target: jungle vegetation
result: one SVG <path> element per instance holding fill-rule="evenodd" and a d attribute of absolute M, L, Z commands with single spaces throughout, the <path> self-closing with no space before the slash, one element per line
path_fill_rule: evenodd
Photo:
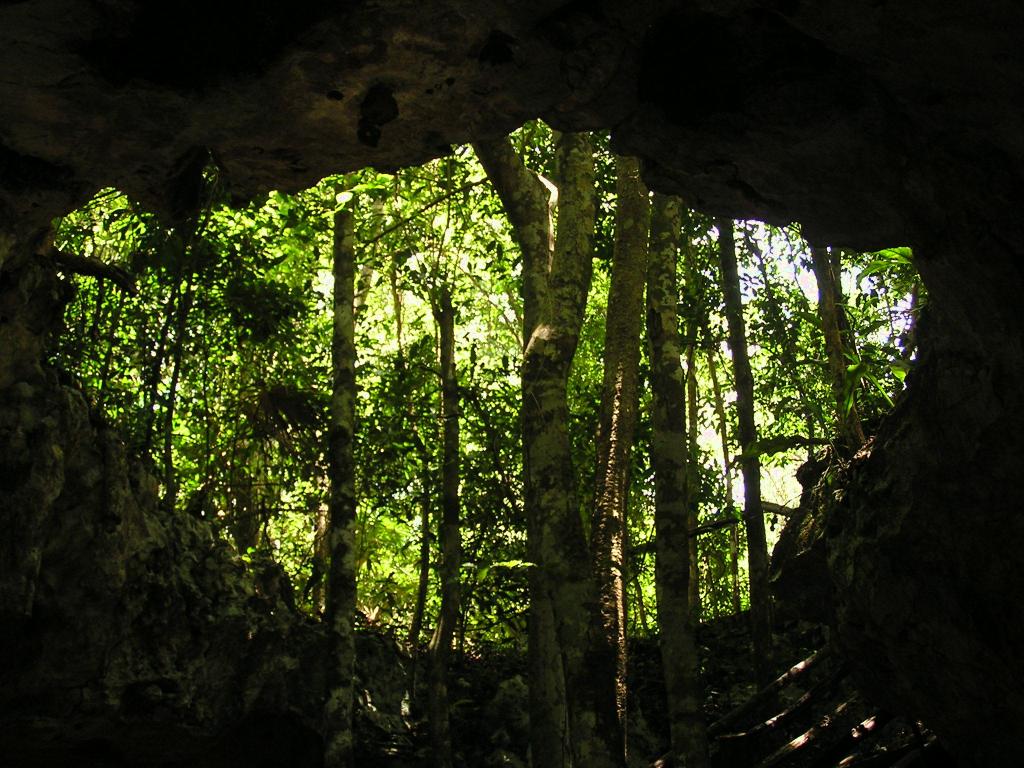
<path fill-rule="evenodd" d="M 331 624 L 337 659 L 333 766 L 348 760 L 346 685 L 354 614 L 394 636 L 422 661 L 437 766 L 452 765 L 445 672 L 451 656 L 497 646 L 529 651 L 534 765 L 622 765 L 624 750 L 625 672 L 630 638 L 662 636 L 674 751 L 703 765 L 693 622 L 749 610 L 760 680 L 773 673 L 767 571 L 770 548 L 799 495 L 795 467 L 825 448 L 852 456 L 899 396 L 914 360 L 916 320 L 926 300 L 907 248 L 861 254 L 802 239 L 800 227 L 711 218 L 644 187 L 636 160 L 614 156 L 604 135 L 557 134 L 534 122 L 506 139 L 455 148 L 448 157 L 393 173 L 366 170 L 324 180 L 312 189 L 238 204 L 211 159 L 191 209 L 169 221 L 110 188 L 58 223 L 54 247 L 75 288 L 53 363 L 79 384 L 94 409 L 148 464 L 163 505 L 204 519 L 246 559 L 274 560 L 288 575 L 297 609 Z"/>

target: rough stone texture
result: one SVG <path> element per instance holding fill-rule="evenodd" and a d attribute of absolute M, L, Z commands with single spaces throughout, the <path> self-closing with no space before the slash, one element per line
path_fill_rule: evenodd
<path fill-rule="evenodd" d="M 769 576 L 776 628 L 790 621 L 805 620 L 828 626 L 834 623 L 833 588 L 829 574 L 825 541 L 825 523 L 834 491 L 835 473 L 828 471 L 833 462 L 832 450 L 828 449 L 806 463 L 797 472 L 797 478 L 803 488 L 796 513 L 788 519 L 772 552 Z"/>
<path fill-rule="evenodd" d="M 1024 657 L 1021 652 L 1020 544 L 1024 539 L 1024 521 L 1017 489 L 1021 467 L 1020 367 L 1008 368 L 1008 359 L 961 350 L 930 354 L 915 375 L 911 396 L 900 403 L 868 455 L 856 460 L 846 475 L 845 492 L 829 514 L 827 546 L 835 591 L 839 643 L 853 663 L 865 690 L 892 711 L 911 712 L 933 728 L 966 765 L 1006 765 L 1020 761 L 1019 717 L 1024 710 Z"/>
<path fill-rule="evenodd" d="M 140 465 L 129 460 L 117 435 L 93 421 L 80 392 L 58 383 L 55 372 L 17 369 L 17 381 L 0 386 L 0 514 L 5 532 L 0 549 L 0 730 L 4 765 L 124 764 L 223 765 L 225 754 L 255 759 L 277 754 L 283 765 L 316 765 L 319 755 L 317 729 L 323 682 L 318 659 L 325 651 L 318 626 L 300 619 L 279 595 L 265 589 L 273 573 L 249 570 L 195 518 L 159 513 L 154 482 Z M 37 306 L 54 306 L 37 294 L 57 291 L 52 272 L 29 265 L 0 288 L 0 300 L 7 308 L 20 297 Z"/>
<path fill-rule="evenodd" d="M 1024 761 L 1024 746 L 1004 739 L 1023 714 L 1021 654 L 1012 639 L 1024 636 L 1019 559 L 1022 520 L 1017 483 L 1024 450 L 1024 323 L 1016 306 L 1024 289 L 1021 202 L 1024 179 L 1024 5 L 1012 0 L 971 5 L 928 2 L 759 0 L 598 2 L 445 0 L 421 2 L 171 3 L 130 0 L 6 0 L 0 14 L 0 221 L 23 242 L 100 186 L 114 184 L 174 216 L 194 201 L 196 173 L 207 147 L 228 172 L 239 194 L 302 186 L 331 171 L 415 162 L 440 151 L 446 143 L 499 132 L 537 114 L 562 127 L 611 126 L 617 149 L 643 155 L 652 186 L 680 193 L 710 213 L 801 220 L 817 242 L 856 247 L 911 244 L 931 297 L 930 322 L 921 329 L 922 362 L 898 411 L 881 426 L 873 451 L 853 468 L 845 501 L 833 513 L 828 538 L 841 641 L 877 700 L 925 719 L 969 765 L 1015 764 Z M 19 397 L 47 409 L 58 425 L 33 427 L 63 439 L 61 422 L 86 417 L 51 385 L 27 393 L 19 384 L 39 385 L 39 337 L 30 331 L 55 305 L 42 290 L 38 304 L 12 300 L 10 286 L 51 280 L 20 269 L 31 249 L 10 253 L 9 239 L 0 241 L 2 381 L 7 448 L 19 439 Z M 3 512 L 26 542 L 45 540 L 11 508 L 18 493 L 36 494 L 44 527 L 53 523 L 62 458 L 43 451 L 3 456 L 21 475 L 3 481 Z M 44 556 L 39 573 L 53 593 L 75 589 L 89 561 L 72 551 L 62 566 Z M 30 599 L 22 587 L 38 567 L 31 549 L 4 556 L 4 600 Z"/>
<path fill-rule="evenodd" d="M 295 613 L 286 576 L 275 563 L 243 564 L 224 541 L 215 540 L 207 524 L 188 515 L 160 511 L 155 480 L 127 455 L 117 433 L 94 421 L 80 391 L 60 383 L 55 371 L 40 366 L 39 351 L 66 294 L 51 268 L 23 260 L 20 270 L 0 272 L 0 310 L 15 320 L 0 325 L 0 517 L 4 532 L 0 544 L 0 762 L 6 766 L 86 765 L 191 766 L 250 765 L 317 766 L 320 762 L 320 727 L 326 644 L 321 624 Z M 380 637 L 360 635 L 359 699 L 360 735 L 374 744 L 408 731 L 401 712 L 406 676 L 396 649 Z"/>

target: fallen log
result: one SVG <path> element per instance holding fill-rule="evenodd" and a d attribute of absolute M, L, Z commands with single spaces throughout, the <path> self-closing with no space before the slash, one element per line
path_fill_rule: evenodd
<path fill-rule="evenodd" d="M 835 688 L 847 675 L 848 671 L 844 665 L 839 667 L 805 693 L 795 702 L 783 711 L 745 731 L 732 734 L 724 734 L 717 738 L 722 740 L 729 739 L 757 739 L 783 727 L 789 723 L 815 700 L 829 696 L 834 692 Z"/>
<path fill-rule="evenodd" d="M 816 743 L 819 739 L 826 738 L 848 722 L 852 707 L 857 697 L 852 696 L 837 707 L 829 714 L 825 716 L 815 725 L 778 749 L 758 764 L 755 768 L 775 768 L 809 746 Z"/>
<path fill-rule="evenodd" d="M 804 660 L 793 666 L 789 670 L 708 727 L 708 738 L 714 738 L 731 730 L 734 726 L 753 714 L 763 705 L 784 688 L 818 665 L 822 661 L 830 656 L 829 647 L 825 646 L 812 654 Z"/>
<path fill-rule="evenodd" d="M 887 713 L 876 713 L 856 725 L 838 739 L 818 756 L 813 765 L 817 768 L 832 768 L 846 755 L 860 751 L 868 741 L 880 731 L 893 717 Z"/>

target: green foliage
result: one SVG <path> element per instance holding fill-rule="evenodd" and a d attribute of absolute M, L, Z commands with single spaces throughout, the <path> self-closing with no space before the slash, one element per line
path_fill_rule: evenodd
<path fill-rule="evenodd" d="M 76 376 L 100 417 L 119 428 L 161 481 L 165 503 L 206 519 L 244 555 L 269 555 L 286 567 L 305 610 L 317 612 L 323 571 L 320 537 L 328 487 L 325 451 L 330 362 L 332 215 L 342 205 L 355 211 L 357 236 L 358 516 L 359 607 L 367 616 L 404 634 L 417 604 L 420 543 L 426 535 L 435 562 L 441 439 L 435 305 L 442 289 L 454 295 L 462 424 L 463 642 L 525 643 L 527 562 L 521 480 L 519 368 L 522 350 L 521 260 L 499 201 L 469 148 L 455 148 L 449 157 L 390 175 L 367 171 L 329 179 L 297 195 L 275 193 L 240 209 L 224 203 L 215 171 L 208 174 L 203 206 L 189 221 L 170 226 L 112 189 L 58 223 L 56 242 L 62 249 L 126 269 L 137 281 L 138 294 L 130 297 L 106 280 L 79 276 L 53 362 Z M 812 445 L 835 435 L 835 413 L 805 243 L 796 227 L 780 229 L 748 221 L 737 236 L 756 385 L 761 452 L 770 472 L 789 477 Z M 679 257 L 681 342 L 692 347 L 698 391 L 695 503 L 702 523 L 737 517 L 738 477 L 726 478 L 710 376 L 713 357 L 724 394 L 729 455 L 737 456 L 722 301 L 716 284 L 716 233 L 709 218 L 693 212 L 687 218 Z M 886 413 L 913 364 L 913 322 L 925 299 L 908 249 L 896 248 L 873 254 L 843 254 L 846 310 L 858 349 L 849 361 L 847 403 L 855 401 L 869 425 Z M 598 154 L 599 192 L 595 274 L 569 390 L 571 436 L 581 495 L 581 516 L 588 521 L 603 362 L 604 328 L 615 201 L 612 157 L 602 137 Z M 635 633 L 656 631 L 650 426 L 643 418 L 637 435 L 629 520 L 631 628 Z M 727 528 L 700 537 L 700 568 L 704 617 L 732 612 L 730 532 Z M 541 123 L 531 123 L 514 137 L 530 168 L 554 177 L 553 133 Z M 426 624 L 437 612 L 436 579 L 428 591 Z M 649 410 L 649 393 L 642 392 L 641 409 Z"/>

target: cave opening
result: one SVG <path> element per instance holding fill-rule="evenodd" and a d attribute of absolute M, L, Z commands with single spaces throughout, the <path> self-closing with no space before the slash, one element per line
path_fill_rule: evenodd
<path fill-rule="evenodd" d="M 17 764 L 226 764 L 243 752 L 255 764 L 461 764 L 608 765 L 645 764 L 682 747 L 668 658 L 704 671 L 706 739 L 715 765 L 1006 764 L 1020 754 L 1013 728 L 1021 708 L 1020 612 L 1005 599 L 1017 585 L 1022 348 L 1019 311 L 1020 96 L 1019 9 L 997 2 L 967 19 L 933 8 L 812 8 L 800 3 L 645 3 L 634 9 L 559 3 L 326 8 L 153 11 L 143 4 L 32 0 L 0 5 L 0 276 L 0 487 L 5 535 L 0 555 L 1 732 Z M 659 528 L 658 447 L 671 427 L 691 464 L 682 540 Z M 673 301 L 651 304 L 656 222 L 673 219 L 675 290 Z M 658 313 L 672 311 L 677 396 L 659 423 Z M 662 590 L 653 566 L 686 551 L 692 573 Z M 752 515 L 779 538 L 771 564 L 748 539 Z M 667 595 L 688 606 L 666 654 Z M 334 563 L 360 582 L 342 604 Z M 350 491 L 331 492 L 338 467 L 356 467 Z M 535 710 L 540 685 L 552 685 L 553 718 Z M 354 703 L 356 743 L 340 732 L 349 696 Z M 602 596 L 591 625 L 578 608 Z M 629 222 L 651 219 L 648 243 Z M 168 30 L 182 45 L 149 44 Z M 354 677 L 334 662 L 355 656 Z"/>

